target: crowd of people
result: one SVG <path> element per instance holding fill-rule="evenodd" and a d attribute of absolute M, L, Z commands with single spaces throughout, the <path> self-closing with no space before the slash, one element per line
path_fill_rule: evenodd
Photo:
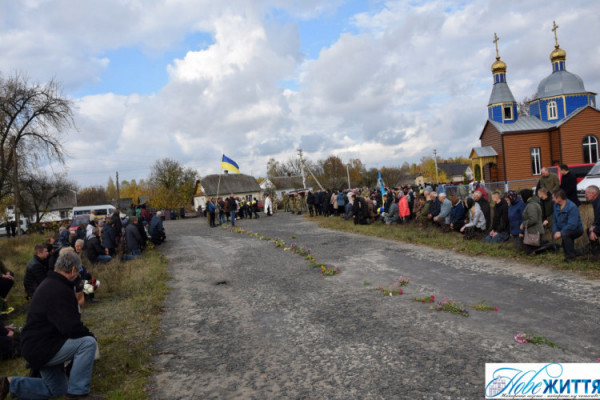
<path fill-rule="evenodd" d="M 576 185 L 577 181 L 566 165 L 560 165 L 561 179 L 546 168 L 542 169 L 540 179 L 535 189 L 510 190 L 505 193 L 487 191 L 483 185 L 475 183 L 470 191 L 460 195 L 446 193 L 444 185 L 403 186 L 399 188 L 339 190 L 310 190 L 284 195 L 281 202 L 283 210 L 295 213 L 307 212 L 311 215 L 341 216 L 358 224 L 370 224 L 378 222 L 390 225 L 414 224 L 422 228 L 437 227 L 441 233 L 460 232 L 468 240 L 483 240 L 490 243 L 502 243 L 512 240 L 519 251 L 524 251 L 529 254 L 537 254 L 550 250 L 557 251 L 562 247 L 565 262 L 570 262 L 583 254 L 600 252 L 598 237 L 600 233 L 600 203 L 598 186 L 589 186 L 584 195 L 594 208 L 594 222 L 585 230 L 579 211 Z M 590 244 L 575 248 L 575 240 L 586 232 Z"/>
<path fill-rule="evenodd" d="M 117 211 L 105 218 L 98 218 L 93 210 L 87 223 L 70 232 L 65 226 L 61 226 L 56 235 L 35 246 L 33 257 L 26 267 L 23 284 L 29 304 L 26 324 L 20 332 L 12 326 L 0 326 L 0 352 L 3 359 L 23 356 L 32 370 L 29 377 L 0 377 L 0 400 L 4 399 L 10 392 L 11 398 L 27 399 L 65 396 L 69 399 L 98 399 L 103 397 L 89 394 L 94 360 L 97 355 L 97 345 L 95 337 L 81 321 L 81 308 L 85 303 L 99 301 L 93 296 L 101 283 L 89 274 L 87 265 L 106 263 L 119 257 L 123 260 L 139 259 L 147 244 L 160 245 L 166 238 L 160 210 L 152 216 L 144 207 L 136 213 L 132 208 L 125 217 Z M 0 296 L 4 309 L 8 293 L 14 285 L 14 274 L 0 262 Z"/>
<path fill-rule="evenodd" d="M 260 202 L 255 198 L 251 199 L 236 197 L 232 192 L 229 197 L 225 198 L 220 197 L 207 199 L 206 205 L 204 210 L 200 206 L 198 213 L 208 218 L 209 226 L 214 227 L 230 222 L 231 226 L 235 226 L 235 219 L 246 219 L 259 218 Z M 267 195 L 262 208 L 267 216 L 271 216 L 273 212 L 271 199 L 270 195 Z"/>

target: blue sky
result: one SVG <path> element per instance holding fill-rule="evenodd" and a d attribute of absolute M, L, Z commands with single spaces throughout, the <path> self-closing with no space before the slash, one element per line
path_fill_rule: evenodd
<path fill-rule="evenodd" d="M 560 46 L 567 51 L 567 69 L 583 78 L 587 90 L 600 92 L 600 44 L 597 39 L 597 17 L 600 13 L 600 1 L 584 0 L 570 3 L 567 11 L 562 0 L 533 0 L 528 2 L 427 0 L 263 0 L 257 1 L 169 0 L 107 0 L 100 2 L 26 0 L 0 3 L 0 73 L 7 75 L 19 70 L 40 83 L 55 77 L 74 103 L 75 130 L 63 133 L 68 156 L 66 165 L 52 168 L 63 169 L 82 185 L 103 183 L 118 169 L 123 180 L 146 178 L 155 159 L 171 157 L 205 175 L 219 172 L 220 156 L 225 153 L 239 164 L 242 172 L 264 175 L 269 158 L 285 161 L 296 154 L 297 147 L 306 146 L 305 156 L 315 162 L 335 153 L 345 161 L 358 157 L 369 167 L 398 166 L 405 162 L 417 162 L 436 148 L 442 158 L 468 155 L 472 147 L 479 145 L 478 137 L 487 117 L 487 105 L 492 85 L 490 66 L 495 59 L 494 32 L 500 37 L 500 54 L 508 66 L 507 81 L 517 101 L 535 93 L 538 82 L 551 73 L 548 56 L 554 44 L 552 21 L 558 21 Z"/>

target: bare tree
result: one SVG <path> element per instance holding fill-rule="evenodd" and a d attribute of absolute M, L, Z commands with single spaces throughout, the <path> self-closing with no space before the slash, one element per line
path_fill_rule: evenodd
<path fill-rule="evenodd" d="M 46 213 L 50 211 L 52 205 L 57 202 L 62 198 L 69 196 L 73 196 L 76 188 L 76 184 L 68 180 L 65 175 L 59 174 L 50 175 L 42 171 L 37 171 L 29 171 L 21 175 L 19 181 L 19 185 L 21 189 L 22 204 L 24 210 L 35 216 L 36 223 L 40 221 Z"/>
<path fill-rule="evenodd" d="M 32 157 L 33 161 L 45 158 L 57 160 L 64 162 L 64 153 L 60 138 L 62 131 L 70 127 L 74 127 L 72 108 L 72 102 L 61 95 L 58 83 L 53 80 L 44 85 L 37 83 L 30 83 L 24 75 L 18 73 L 6 78 L 0 76 L 0 199 L 10 194 L 10 184 L 14 150 L 22 157 L 27 156 Z"/>
<path fill-rule="evenodd" d="M 535 99 L 536 95 L 537 94 L 534 94 L 530 96 L 526 96 L 522 101 L 517 103 L 518 115 L 519 116 L 529 116 L 529 103 Z"/>

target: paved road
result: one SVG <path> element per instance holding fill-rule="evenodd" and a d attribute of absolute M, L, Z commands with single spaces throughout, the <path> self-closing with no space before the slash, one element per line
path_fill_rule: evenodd
<path fill-rule="evenodd" d="M 599 284 L 571 273 L 483 258 L 478 259 L 441 250 L 322 229 L 307 218 L 281 213 L 272 217 L 236 222 L 245 229 L 310 248 L 317 260 L 341 268 L 339 276 L 323 278 L 302 257 L 277 248 L 273 243 L 220 228 L 208 228 L 205 218 L 166 222 L 169 240 L 161 249 L 171 261 L 172 287 L 163 320 L 164 338 L 159 341 L 152 395 L 155 399 L 461 399 L 483 399 L 485 362 L 595 362 L 599 355 Z M 470 317 L 434 311 L 410 298 L 432 295 L 450 297 L 465 304 L 474 304 L 483 299 L 499 308 L 499 312 L 470 311 Z M 403 296 L 386 298 L 372 288 L 402 274 L 412 279 Z M 513 335 L 524 331 L 540 334 L 557 343 L 561 348 L 516 344 Z"/>

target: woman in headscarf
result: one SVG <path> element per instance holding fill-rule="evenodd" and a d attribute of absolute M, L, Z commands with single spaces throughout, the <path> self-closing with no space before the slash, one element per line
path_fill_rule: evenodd
<path fill-rule="evenodd" d="M 520 193 L 523 201 L 526 205 L 522 215 L 522 222 L 520 226 L 520 229 L 530 235 L 536 235 L 539 244 L 537 246 L 524 244 L 523 245 L 524 250 L 528 253 L 533 253 L 538 248 L 541 243 L 541 237 L 544 233 L 544 230 L 542 216 L 542 211 L 539 199 L 533 195 L 533 191 L 530 189 L 523 189 Z M 524 234 L 520 236 L 524 237 Z"/>
<path fill-rule="evenodd" d="M 521 228 L 523 211 L 525 207 L 525 203 L 519 199 L 517 192 L 511 189 L 507 194 L 507 199 L 509 204 L 509 208 L 508 212 L 510 229 L 510 235 L 515 241 L 515 243 L 519 242 L 519 238 L 523 232 Z"/>

